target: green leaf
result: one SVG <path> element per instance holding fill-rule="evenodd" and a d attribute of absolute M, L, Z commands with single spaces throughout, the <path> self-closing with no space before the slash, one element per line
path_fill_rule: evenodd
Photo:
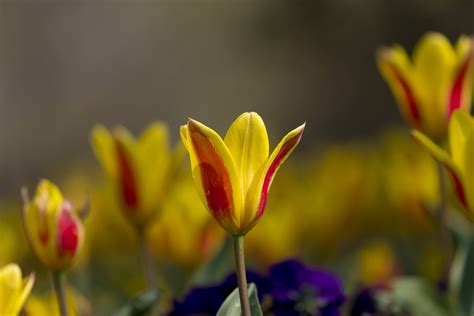
<path fill-rule="evenodd" d="M 142 316 L 149 315 L 153 308 L 158 302 L 159 299 L 158 290 L 151 290 L 142 293 L 135 297 L 124 306 L 116 313 L 113 315 L 118 316 Z"/>
<path fill-rule="evenodd" d="M 228 237 L 226 239 L 217 253 L 213 258 L 202 266 L 194 275 L 190 283 L 190 286 L 204 286 L 215 283 L 219 283 L 226 275 L 232 271 L 233 263 L 233 247 L 232 238 Z"/>
<path fill-rule="evenodd" d="M 451 276 L 450 274 L 451 287 L 464 314 L 465 315 L 474 315 L 474 233 L 470 237 L 462 240 L 461 241 L 451 268 Z"/>
<path fill-rule="evenodd" d="M 241 316 L 241 309 L 239 293 L 238 288 L 237 288 L 229 295 L 221 306 L 217 313 L 217 316 Z M 250 303 L 251 316 L 263 316 L 263 315 L 257 293 L 257 289 L 254 283 L 251 283 L 248 288 L 248 292 Z"/>
<path fill-rule="evenodd" d="M 441 295 L 434 286 L 419 278 L 413 277 L 404 277 L 396 280 L 393 284 L 391 291 L 377 297 L 382 309 L 393 315 L 404 315 L 407 313 L 413 316 L 461 316 L 450 304 L 446 296 Z"/>

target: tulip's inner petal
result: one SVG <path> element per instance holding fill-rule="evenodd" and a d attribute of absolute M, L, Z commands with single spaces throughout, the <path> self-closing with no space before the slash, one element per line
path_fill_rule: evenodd
<path fill-rule="evenodd" d="M 124 142 L 118 138 L 115 138 L 115 143 L 116 155 L 118 170 L 118 176 L 122 200 L 126 207 L 132 210 L 137 210 L 139 203 L 138 190 L 137 185 L 137 181 L 135 171 L 131 160 L 131 156 L 127 150 Z"/>
<path fill-rule="evenodd" d="M 461 65 L 461 66 L 455 77 L 450 93 L 449 102 L 448 115 L 448 119 L 452 112 L 457 109 L 469 107 L 471 102 L 471 90 L 469 76 L 470 65 L 472 62 L 472 57 L 470 52 Z"/>
<path fill-rule="evenodd" d="M 258 177 L 256 176 L 249 192 L 247 200 L 245 217 L 243 221 L 250 230 L 256 222 L 262 215 L 266 206 L 268 192 L 275 175 L 281 165 L 289 156 L 299 142 L 302 136 L 304 130 L 305 124 L 304 124 L 290 132 L 283 138 L 274 150 L 263 167 L 259 172 Z"/>
<path fill-rule="evenodd" d="M 210 211 L 213 215 L 227 230 L 236 228 L 239 222 L 236 212 L 240 212 L 243 199 L 241 186 L 237 176 L 235 166 L 229 151 L 220 136 L 211 129 L 198 122 L 193 120 L 189 120 L 186 131 L 181 132 L 187 134 L 187 140 L 183 141 L 190 151 L 193 175 L 202 195 Z"/>
<path fill-rule="evenodd" d="M 466 209 L 467 211 L 468 207 L 466 197 L 466 184 L 461 171 L 457 165 L 454 160 L 451 159 L 447 152 L 442 149 L 438 146 L 422 133 L 418 131 L 412 131 L 411 134 L 414 139 L 420 144 L 428 150 L 435 159 L 444 165 L 448 172 L 452 181 L 454 187 L 459 200 Z"/>
<path fill-rule="evenodd" d="M 65 202 L 62 209 L 58 219 L 58 232 L 57 237 L 59 253 L 61 256 L 66 255 L 74 256 L 78 247 L 79 239 L 79 232 L 78 225 L 77 221 L 73 218 L 72 213 L 72 207 L 69 202 Z"/>
<path fill-rule="evenodd" d="M 247 112 L 240 115 L 232 124 L 226 134 L 224 141 L 231 154 L 239 176 L 245 196 L 254 176 L 269 156 L 269 148 L 268 137 L 264 123 L 261 117 L 256 112 Z"/>

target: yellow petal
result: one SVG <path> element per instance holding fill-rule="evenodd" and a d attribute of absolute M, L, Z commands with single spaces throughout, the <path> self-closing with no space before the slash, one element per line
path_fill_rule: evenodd
<path fill-rule="evenodd" d="M 23 280 L 22 279 L 21 271 L 18 265 L 14 264 L 8 264 L 8 265 L 0 269 L 0 315 L 17 315 L 20 311 L 24 303 L 32 288 L 34 280 L 34 275 L 32 274 Z"/>
<path fill-rule="evenodd" d="M 459 110 L 454 112 L 450 121 L 449 126 L 449 143 L 451 155 L 454 161 L 459 168 L 464 172 L 465 160 L 466 138 L 474 128 L 474 119 L 468 113 Z"/>
<path fill-rule="evenodd" d="M 392 48 L 383 48 L 379 49 L 376 56 L 378 68 L 392 91 L 399 106 L 400 111 L 407 121 L 414 127 L 421 127 L 422 121 L 422 115 L 416 90 L 414 83 L 412 66 L 405 50 L 399 46 L 395 46 Z"/>
<path fill-rule="evenodd" d="M 427 34 L 417 43 L 413 54 L 414 78 L 418 96 L 420 101 L 421 111 L 423 114 L 423 129 L 433 137 L 437 137 L 445 131 L 448 120 L 447 118 L 449 101 L 448 99 L 457 64 L 457 58 L 455 50 L 447 38 L 443 34 L 431 32 Z"/>
<path fill-rule="evenodd" d="M 190 119 L 186 127 L 181 127 L 181 135 L 183 142 L 190 154 L 192 173 L 201 198 L 211 213 L 226 231 L 232 232 L 239 228 L 240 214 L 242 212 L 243 198 L 242 190 L 233 159 L 227 147 L 222 139 L 215 131 L 200 123 L 194 120 Z"/>
<path fill-rule="evenodd" d="M 264 123 L 261 117 L 256 112 L 247 112 L 242 114 L 232 123 L 225 136 L 224 141 L 231 154 L 239 176 L 245 196 L 255 174 L 269 156 L 269 146 L 268 137 Z"/>
<path fill-rule="evenodd" d="M 168 127 L 163 123 L 157 122 L 150 125 L 141 135 L 136 145 L 137 173 L 137 180 L 139 183 L 138 187 L 141 188 L 141 207 L 147 211 L 151 211 L 157 208 L 164 186 L 166 185 L 165 180 L 171 161 L 171 155 L 169 147 L 169 142 Z"/>
<path fill-rule="evenodd" d="M 289 132 L 280 142 L 254 178 L 248 194 L 246 202 L 245 215 L 242 225 L 244 229 L 243 233 L 245 233 L 251 229 L 256 223 L 258 219 L 262 216 L 266 206 L 268 192 L 275 175 L 278 170 L 283 163 L 293 151 L 295 149 L 301 138 L 304 130 L 305 124 L 304 124 Z"/>
<path fill-rule="evenodd" d="M 411 132 L 412 137 L 420 144 L 428 150 L 435 159 L 444 165 L 448 172 L 452 181 L 455 190 L 459 200 L 464 207 L 468 209 L 468 204 L 466 197 L 466 183 L 465 178 L 461 170 L 447 152 L 438 146 L 421 132 L 415 130 Z"/>
<path fill-rule="evenodd" d="M 98 125 L 93 128 L 91 135 L 91 144 L 94 152 L 96 156 L 103 168 L 108 177 L 116 178 L 117 173 L 116 158 L 114 141 L 111 135 L 105 127 L 101 125 Z"/>
<path fill-rule="evenodd" d="M 466 138 L 465 146 L 466 146 L 464 162 L 465 178 L 466 186 L 465 191 L 466 189 L 466 199 L 468 207 L 472 214 L 474 211 L 474 118 L 471 117 L 471 129 L 469 133 Z"/>

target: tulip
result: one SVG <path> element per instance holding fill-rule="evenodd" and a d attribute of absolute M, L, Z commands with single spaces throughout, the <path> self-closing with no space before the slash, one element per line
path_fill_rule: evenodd
<path fill-rule="evenodd" d="M 412 136 L 434 156 L 446 169 L 450 177 L 459 201 L 463 207 L 467 216 L 471 219 L 474 212 L 474 118 L 467 113 L 460 111 L 456 111 L 450 120 L 448 133 L 449 151 L 443 149 L 437 145 L 425 135 L 421 132 L 416 130 L 412 132 Z"/>
<path fill-rule="evenodd" d="M 53 275 L 53 281 L 58 297 L 58 301 L 61 311 L 61 315 L 67 315 L 67 309 L 64 298 L 63 274 L 62 272 L 72 264 L 82 246 L 84 237 L 82 220 L 86 212 L 86 207 L 79 211 L 75 210 L 70 202 L 63 198 L 62 194 L 57 186 L 47 180 L 41 180 L 37 187 L 36 192 L 32 200 L 29 200 L 27 190 L 23 188 L 22 192 L 24 201 L 23 213 L 23 222 L 26 235 L 32 249 L 37 256 L 51 271 Z"/>
<path fill-rule="evenodd" d="M 5 315 L 14 316 L 19 314 L 33 286 L 35 278 L 34 273 L 22 279 L 22 274 L 18 265 L 14 264 L 8 264 L 0 269 L 0 315 Z"/>
<path fill-rule="evenodd" d="M 137 140 L 124 127 L 118 127 L 111 133 L 104 127 L 99 125 L 94 128 L 91 134 L 91 141 L 95 154 L 103 169 L 119 200 L 123 211 L 127 218 L 137 227 L 143 227 L 160 209 L 173 185 L 176 173 L 184 156 L 182 148 L 178 145 L 173 151 L 170 147 L 167 126 L 163 123 L 158 122 L 151 124 Z"/>
<path fill-rule="evenodd" d="M 190 119 L 187 124 L 181 127 L 181 137 L 184 144 L 189 153 L 193 177 L 200 196 L 210 213 L 225 230 L 233 235 L 245 235 L 257 222 L 265 211 L 268 191 L 278 169 L 296 147 L 300 140 L 304 129 L 304 124 L 288 133 L 269 156 L 269 142 L 264 122 L 257 113 L 244 113 L 235 120 L 228 130 L 224 140 L 213 130 L 197 121 Z"/>
<path fill-rule="evenodd" d="M 396 45 L 379 49 L 376 57 L 379 70 L 391 89 L 399 106 L 400 112 L 411 125 L 434 139 L 441 138 L 445 136 L 449 119 L 454 110 L 459 109 L 469 112 L 471 107 L 472 85 L 472 68 L 474 52 L 474 38 L 460 36 L 454 48 L 443 34 L 431 32 L 422 37 L 415 47 L 411 61 L 405 50 L 400 46 Z"/>
<path fill-rule="evenodd" d="M 224 140 L 213 130 L 197 121 L 189 119 L 187 124 L 181 127 L 180 134 L 185 147 L 189 153 L 192 173 L 199 196 L 210 213 L 223 228 L 233 236 L 234 253 L 242 314 L 246 316 L 250 316 L 250 305 L 247 292 L 247 285 L 244 254 L 244 235 L 251 230 L 263 214 L 265 210 L 269 188 L 278 169 L 295 148 L 301 139 L 304 128 L 304 124 L 288 133 L 269 156 L 269 144 L 267 132 L 263 121 L 257 113 L 242 113 L 233 123 L 228 130 Z"/>

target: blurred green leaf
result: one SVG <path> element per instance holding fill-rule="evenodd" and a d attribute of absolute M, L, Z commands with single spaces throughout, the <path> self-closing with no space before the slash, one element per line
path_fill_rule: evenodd
<path fill-rule="evenodd" d="M 239 293 L 238 288 L 237 288 L 229 295 L 221 306 L 217 313 L 217 316 L 241 316 L 241 309 Z M 248 288 L 248 292 L 250 303 L 251 315 L 254 316 L 263 316 L 263 315 L 258 297 L 257 289 L 254 283 L 251 283 Z"/>
<path fill-rule="evenodd" d="M 203 286 L 215 283 L 219 283 L 232 269 L 233 261 L 233 247 L 232 238 L 228 237 L 223 243 L 220 249 L 215 256 L 201 267 L 194 275 L 190 283 L 191 287 L 198 286 Z"/>
<path fill-rule="evenodd" d="M 451 287 L 461 308 L 465 315 L 474 315 L 474 234 L 471 234 L 469 238 L 461 240 L 454 260 L 451 269 Z"/>
<path fill-rule="evenodd" d="M 413 277 L 404 277 L 396 280 L 393 285 L 391 291 L 384 294 L 378 297 L 380 303 L 383 310 L 388 311 L 393 315 L 404 315 L 408 314 L 414 316 L 460 316 L 459 312 L 454 309 L 450 304 L 447 297 L 440 294 L 434 286 L 419 278 Z"/>
<path fill-rule="evenodd" d="M 149 314 L 157 303 L 159 299 L 158 290 L 151 290 L 142 293 L 135 297 L 124 306 L 116 313 L 113 315 L 118 316 L 144 316 Z"/>

